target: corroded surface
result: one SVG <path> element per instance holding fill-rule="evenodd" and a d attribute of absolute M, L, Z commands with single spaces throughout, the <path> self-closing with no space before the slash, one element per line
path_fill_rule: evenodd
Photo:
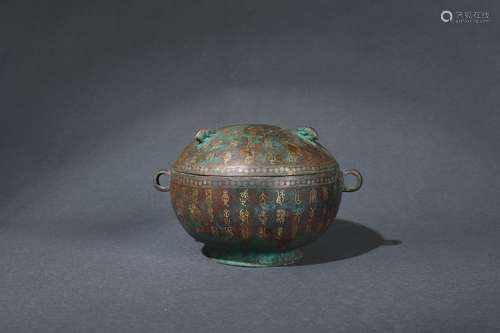
<path fill-rule="evenodd" d="M 294 179 L 286 186 L 263 186 L 250 177 L 233 180 L 237 182 L 253 182 L 254 186 L 223 186 L 193 185 L 184 178 L 196 176 L 174 173 L 171 183 L 172 203 L 179 220 L 188 233 L 196 239 L 208 245 L 216 247 L 228 247 L 258 251 L 284 251 L 299 247 L 312 241 L 325 231 L 334 220 L 340 203 L 342 188 L 342 179 L 336 174 L 328 174 L 321 176 L 329 181 L 321 183 L 294 185 L 296 179 L 299 183 L 304 176 L 286 177 Z"/>
<path fill-rule="evenodd" d="M 335 159 L 318 141 L 318 135 L 314 129 L 306 127 L 289 130 L 267 125 L 237 125 L 215 129 L 199 129 L 192 143 L 184 149 L 172 170 L 160 170 L 154 177 L 154 187 L 163 192 L 171 191 L 172 204 L 178 218 L 185 230 L 195 239 L 205 244 L 205 251 L 208 256 L 222 263 L 255 267 L 293 264 L 302 257 L 301 252 L 296 249 L 317 239 L 335 220 L 343 191 L 348 192 L 356 191 L 362 184 L 361 174 L 355 170 L 341 171 Z M 342 174 L 354 175 L 357 180 L 356 186 L 345 188 Z M 159 177 L 171 175 L 170 187 L 160 185 Z"/>
<path fill-rule="evenodd" d="M 175 182 L 184 185 L 188 185 L 202 187 L 209 187 L 242 188 L 240 187 L 250 188 L 283 187 L 298 186 L 296 187 L 315 185 L 326 185 L 334 182 L 338 182 L 342 180 L 342 173 L 333 171 L 299 176 L 265 177 L 240 177 L 208 176 L 194 175 L 176 172 L 172 172 L 175 174 Z"/>
<path fill-rule="evenodd" d="M 249 267 L 265 267 L 291 265 L 297 263 L 303 258 L 303 252 L 299 249 L 295 249 L 283 252 L 265 252 L 229 250 L 227 249 L 214 247 L 204 246 L 202 252 L 208 257 L 222 264 Z"/>
<path fill-rule="evenodd" d="M 252 176 L 294 175 L 315 173 L 338 168 L 338 164 L 328 151 L 317 142 L 317 134 L 312 128 L 301 128 L 294 130 L 288 130 L 273 126 L 265 125 L 236 125 L 213 130 L 199 130 L 195 140 L 184 149 L 174 167 L 175 171 L 201 175 Z"/>

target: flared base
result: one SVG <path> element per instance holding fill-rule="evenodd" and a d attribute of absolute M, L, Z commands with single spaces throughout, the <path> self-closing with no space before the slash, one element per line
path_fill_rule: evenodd
<path fill-rule="evenodd" d="M 290 265 L 299 262 L 303 257 L 302 251 L 297 249 L 284 252 L 261 252 L 227 249 L 210 247 L 205 245 L 202 250 L 203 254 L 219 263 L 228 265 L 250 267 L 266 267 Z"/>

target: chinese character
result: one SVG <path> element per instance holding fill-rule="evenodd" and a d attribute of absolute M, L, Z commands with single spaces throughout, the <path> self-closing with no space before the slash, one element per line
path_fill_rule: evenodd
<path fill-rule="evenodd" d="M 233 236 L 233 232 L 232 227 L 228 226 L 227 226 L 224 228 L 227 235 L 231 237 Z"/>
<path fill-rule="evenodd" d="M 214 220 L 214 211 L 213 207 L 208 207 L 208 211 L 209 223 L 212 224 L 213 224 Z"/>
<path fill-rule="evenodd" d="M 248 189 L 247 188 L 245 191 L 244 189 L 244 191 L 240 193 L 240 202 L 242 206 L 246 206 L 249 196 L 248 191 Z"/>
<path fill-rule="evenodd" d="M 295 202 L 297 205 L 302 203 L 301 199 L 300 198 L 300 194 L 299 190 L 295 190 Z"/>
<path fill-rule="evenodd" d="M 218 235 L 218 229 L 214 226 L 212 225 L 210 228 L 213 235 Z"/>
<path fill-rule="evenodd" d="M 300 223 L 300 220 L 303 213 L 303 208 L 300 207 L 296 209 L 293 213 L 293 214 L 295 217 L 295 222 Z"/>
<path fill-rule="evenodd" d="M 224 223 L 225 225 L 229 225 L 231 223 L 230 214 L 230 210 L 228 209 L 224 209 L 223 213 L 224 219 Z"/>
<path fill-rule="evenodd" d="M 246 226 L 242 226 L 241 231 L 241 235 L 243 239 L 245 239 L 249 238 L 249 232 L 247 227 Z"/>
<path fill-rule="evenodd" d="M 312 223 L 314 218 L 315 213 L 315 209 L 314 207 L 310 207 L 309 210 L 308 215 L 309 219 L 308 217 L 308 223 Z"/>
<path fill-rule="evenodd" d="M 227 191 L 228 190 L 224 190 L 222 196 L 222 198 L 224 206 L 229 207 L 229 195 Z"/>
<path fill-rule="evenodd" d="M 286 210 L 282 209 L 277 209 L 276 212 L 276 220 L 278 224 L 284 224 L 286 217 Z"/>
<path fill-rule="evenodd" d="M 265 226 L 268 220 L 268 216 L 266 211 L 265 210 L 261 210 L 261 211 L 258 216 L 258 218 L 261 223 L 261 224 Z"/>
<path fill-rule="evenodd" d="M 259 234 L 261 238 L 266 238 L 267 234 L 266 232 L 266 228 L 264 227 L 260 227 L 259 230 Z"/>
<path fill-rule="evenodd" d="M 317 200 L 317 193 L 316 189 L 312 188 L 310 192 L 310 201 L 309 199 L 310 204 L 314 204 Z"/>
<path fill-rule="evenodd" d="M 196 203 L 191 203 L 189 207 L 189 211 L 190 211 L 192 217 L 195 218 L 197 217 L 198 213 L 198 206 L 197 208 Z"/>
<path fill-rule="evenodd" d="M 226 164 L 230 161 L 232 157 L 231 152 L 226 152 L 225 154 L 224 152 L 223 158 L 224 164 Z"/>
<path fill-rule="evenodd" d="M 211 204 L 212 198 L 212 189 L 207 189 L 205 192 L 205 198 L 207 202 Z"/>
<path fill-rule="evenodd" d="M 262 192 L 259 197 L 259 201 L 261 206 L 264 205 L 266 205 L 268 201 L 268 199 L 267 195 L 263 192 Z"/>
<path fill-rule="evenodd" d="M 284 190 L 278 190 L 277 193 L 276 204 L 281 205 L 284 203 L 285 199 L 285 194 Z"/>
<path fill-rule="evenodd" d="M 324 186 L 322 187 L 321 188 L 323 196 L 323 199 L 326 200 L 328 199 L 328 187 Z"/>
<path fill-rule="evenodd" d="M 240 219 L 242 223 L 248 223 L 249 219 L 249 214 L 248 210 L 244 209 L 243 209 L 241 210 L 240 211 Z"/>
<path fill-rule="evenodd" d="M 286 161 L 290 163 L 294 163 L 297 162 L 299 155 L 295 153 L 291 152 L 290 152 L 286 160 Z"/>
<path fill-rule="evenodd" d="M 280 239 L 281 239 L 283 235 L 283 231 L 284 229 L 283 227 L 279 227 L 278 229 L 277 227 L 277 237 L 275 238 Z"/>

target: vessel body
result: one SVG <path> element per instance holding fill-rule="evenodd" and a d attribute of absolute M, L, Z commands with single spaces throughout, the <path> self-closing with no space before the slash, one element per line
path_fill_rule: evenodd
<path fill-rule="evenodd" d="M 170 187 L 159 185 L 159 177 L 168 172 L 162 169 L 155 177 L 155 187 L 162 191 L 170 191 L 172 206 L 183 228 L 196 240 L 205 244 L 204 253 L 222 263 L 245 266 L 272 266 L 292 264 L 300 260 L 302 254 L 299 248 L 312 242 L 322 235 L 335 220 L 343 193 L 357 190 L 361 185 L 361 175 L 355 170 L 341 171 L 336 160 L 318 141 L 317 133 L 311 128 L 301 128 L 294 130 L 286 130 L 275 126 L 250 124 L 230 126 L 214 130 L 199 130 L 194 141 L 185 148 L 170 172 Z M 355 188 L 345 188 L 344 173 L 355 175 L 358 180 Z"/>

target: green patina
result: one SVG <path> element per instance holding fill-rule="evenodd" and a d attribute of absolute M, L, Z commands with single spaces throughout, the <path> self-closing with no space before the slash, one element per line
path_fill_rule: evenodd
<path fill-rule="evenodd" d="M 199 143 L 195 146 L 199 149 L 206 147 L 215 136 L 216 134 L 215 130 L 204 130 L 203 132 L 202 130 L 198 137 Z"/>
<path fill-rule="evenodd" d="M 307 127 L 303 127 L 301 128 L 297 128 L 297 134 L 302 137 L 306 139 L 315 143 L 318 139 L 318 137 L 316 133 L 311 128 Z"/>
<path fill-rule="evenodd" d="M 319 148 L 317 133 L 312 128 L 302 127 L 295 130 L 285 130 L 278 127 L 266 125 L 236 125 L 215 130 L 203 129 L 196 134 L 196 140 L 184 150 L 176 164 L 175 169 L 179 171 L 192 172 L 191 166 L 195 165 L 204 167 L 202 174 L 211 174 L 217 169 L 226 176 L 228 171 L 237 173 L 237 167 L 248 166 L 266 168 L 272 168 L 277 165 L 282 166 L 322 165 L 328 167 L 335 163 L 333 157 L 325 150 Z"/>
<path fill-rule="evenodd" d="M 228 265 L 247 267 L 265 267 L 291 265 L 297 263 L 303 258 L 303 254 L 301 250 L 296 249 L 284 252 L 265 252 L 245 251 L 230 249 L 213 248 L 205 245 L 202 252 L 208 257 L 220 263 Z"/>
<path fill-rule="evenodd" d="M 235 125 L 214 130 L 200 129 L 193 142 L 185 148 L 175 165 L 172 177 L 172 201 L 178 217 L 186 231 L 196 240 L 205 244 L 203 252 L 209 257 L 220 263 L 248 267 L 260 267 L 290 265 L 302 259 L 302 253 L 299 248 L 317 239 L 334 221 L 344 187 L 338 165 L 334 158 L 318 141 L 318 135 L 314 129 L 305 127 L 294 130 L 285 130 L 278 127 L 266 125 Z"/>

